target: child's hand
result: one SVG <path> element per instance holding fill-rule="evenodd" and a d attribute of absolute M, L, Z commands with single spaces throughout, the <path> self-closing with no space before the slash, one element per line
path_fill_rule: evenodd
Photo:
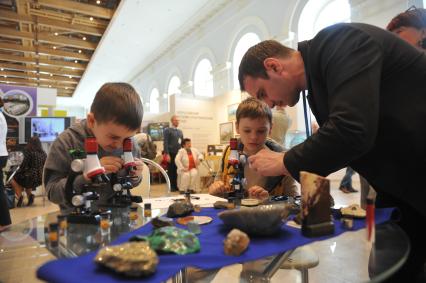
<path fill-rule="evenodd" d="M 259 186 L 252 186 L 252 187 L 248 189 L 248 193 L 250 198 L 254 198 L 262 200 L 269 198 L 269 194 L 268 191 L 263 188 Z"/>
<path fill-rule="evenodd" d="M 208 189 L 209 193 L 209 194 L 214 195 L 221 195 L 224 193 L 229 191 L 229 187 L 226 186 L 223 181 L 216 181 L 210 185 Z"/>
<path fill-rule="evenodd" d="M 143 170 L 143 161 L 137 158 L 134 158 L 135 163 L 134 170 L 130 171 L 130 175 L 133 176 L 139 176 L 137 177 L 142 178 Z"/>
<path fill-rule="evenodd" d="M 110 156 L 105 156 L 100 159 L 100 164 L 105 168 L 106 172 L 105 171 L 106 174 L 113 173 L 117 173 L 123 166 L 124 162 L 120 157 Z"/>

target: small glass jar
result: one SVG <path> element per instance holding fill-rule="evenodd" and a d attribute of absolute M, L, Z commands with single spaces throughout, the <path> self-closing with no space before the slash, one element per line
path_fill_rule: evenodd
<path fill-rule="evenodd" d="M 68 225 L 66 216 L 64 215 L 59 215 L 57 216 L 58 224 L 59 236 L 66 236 L 67 230 Z"/>
<path fill-rule="evenodd" d="M 136 221 L 138 218 L 138 211 L 137 213 L 138 207 L 136 206 L 131 206 L 130 209 L 129 213 L 129 217 L 130 221 Z"/>
<path fill-rule="evenodd" d="M 51 223 L 49 224 L 48 237 L 50 247 L 57 247 L 58 245 L 58 241 L 59 237 L 58 232 L 58 223 Z"/>
<path fill-rule="evenodd" d="M 100 226 L 101 234 L 102 236 L 107 235 L 110 233 L 111 223 L 111 213 L 109 212 L 104 212 L 100 214 Z"/>
<path fill-rule="evenodd" d="M 152 217 L 151 203 L 145 203 L 144 206 L 144 217 Z"/>

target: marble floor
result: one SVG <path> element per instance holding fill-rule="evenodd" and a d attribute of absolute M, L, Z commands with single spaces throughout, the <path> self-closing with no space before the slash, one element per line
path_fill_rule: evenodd
<path fill-rule="evenodd" d="M 47 213 L 59 210 L 58 206 L 50 202 L 42 196 L 37 196 L 33 205 L 29 207 L 25 206 L 23 207 L 10 209 L 13 225 Z M 342 170 L 329 176 L 331 183 L 331 193 L 335 201 L 336 207 L 344 206 L 360 202 L 360 192 L 354 193 L 346 194 L 338 190 L 340 180 L 344 173 L 344 171 Z M 229 279 L 235 276 L 235 274 L 241 272 L 241 265 L 233 265 L 223 269 L 213 277 L 210 277 L 208 281 L 215 282 L 230 282 Z M 4 283 L 9 282 L 13 283 L 26 282 L 40 282 L 39 280 L 35 279 L 33 274 L 29 274 L 25 275 L 21 274 L 19 276 L 9 277 L 5 282 L 0 275 L 0 282 Z M 301 282 L 300 272 L 296 270 L 282 270 L 278 271 L 285 274 L 283 278 L 280 274 L 280 279 L 285 278 L 287 282 Z M 166 191 L 166 187 L 164 183 L 162 184 L 152 184 L 151 189 L 151 197 L 155 197 L 164 196 Z M 321 282 L 321 275 L 317 274 L 314 270 L 310 272 L 310 282 Z M 359 190 L 359 180 L 358 175 L 353 175 L 353 182 L 354 188 Z M 1 273 L 10 268 L 6 261 L 6 266 L 0 266 Z M 207 282 L 206 279 L 199 281 L 195 280 L 191 282 Z M 12 264 L 24 264 L 19 262 Z M 20 270 L 16 266 L 14 270 Z M 27 204 L 25 200 L 23 204 Z M 202 191 L 205 192 L 206 188 Z"/>

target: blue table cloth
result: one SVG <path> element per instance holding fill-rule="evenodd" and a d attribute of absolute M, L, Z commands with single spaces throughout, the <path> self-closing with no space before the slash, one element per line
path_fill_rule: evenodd
<path fill-rule="evenodd" d="M 61 259 L 50 261 L 39 268 L 37 274 L 38 278 L 51 282 L 89 282 L 93 283 L 98 282 L 106 283 L 131 281 L 138 282 L 159 282 L 164 281 L 176 274 L 181 269 L 191 266 L 206 269 L 219 268 L 228 265 L 250 261 L 277 254 L 316 241 L 324 240 L 339 235 L 349 230 L 343 228 L 339 220 L 335 219 L 335 234 L 313 238 L 303 237 L 299 229 L 283 225 L 280 232 L 272 237 L 251 237 L 249 248 L 242 255 L 237 257 L 225 255 L 223 251 L 223 241 L 230 230 L 225 228 L 222 222 L 217 216 L 218 210 L 211 208 L 205 208 L 199 213 L 193 215 L 206 215 L 214 218 L 211 224 L 201 226 L 203 232 L 199 236 L 202 250 L 198 253 L 187 255 L 159 255 L 160 261 L 155 274 L 146 278 L 128 278 L 99 267 L 93 260 L 97 252 L 96 251 L 74 258 Z M 121 236 L 111 244 L 117 244 L 125 242 L 134 235 L 149 235 L 153 230 L 152 225 L 148 224 L 136 230 Z M 389 220 L 393 209 L 376 209 L 375 214 L 376 225 Z M 355 219 L 352 231 L 365 228 L 365 219 Z"/>

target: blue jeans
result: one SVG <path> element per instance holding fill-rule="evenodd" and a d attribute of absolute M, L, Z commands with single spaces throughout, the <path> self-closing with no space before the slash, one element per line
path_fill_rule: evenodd
<path fill-rule="evenodd" d="M 347 166 L 345 175 L 341 181 L 340 186 L 341 187 L 352 188 L 352 177 L 354 173 L 354 170 L 350 167 L 348 167 Z"/>

